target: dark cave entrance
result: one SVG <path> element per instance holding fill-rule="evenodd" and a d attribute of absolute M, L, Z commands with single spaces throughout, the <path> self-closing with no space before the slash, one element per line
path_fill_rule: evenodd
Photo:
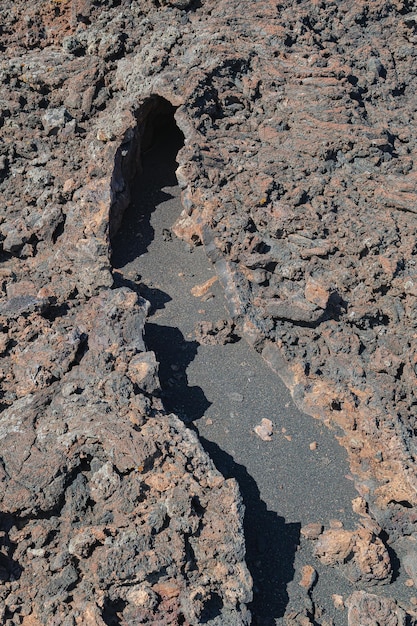
<path fill-rule="evenodd" d="M 151 190 L 164 186 L 177 184 L 174 166 L 176 156 L 184 144 L 184 136 L 175 121 L 175 116 L 176 107 L 167 100 L 161 96 L 153 95 L 145 101 L 136 114 L 137 120 L 137 126 L 129 132 L 116 154 L 114 171 L 112 181 L 113 204 L 110 210 L 109 221 L 109 235 L 111 250 L 112 264 L 114 268 L 121 267 L 115 243 L 115 239 L 122 225 L 128 222 L 133 226 L 137 223 L 137 214 L 149 212 L 147 196 Z M 148 167 L 144 173 L 144 166 L 145 161 L 149 166 L 149 160 L 152 160 L 152 168 Z M 137 202 L 139 197 L 144 197 L 146 202 Z M 162 150 L 158 150 L 158 146 L 163 146 Z"/>

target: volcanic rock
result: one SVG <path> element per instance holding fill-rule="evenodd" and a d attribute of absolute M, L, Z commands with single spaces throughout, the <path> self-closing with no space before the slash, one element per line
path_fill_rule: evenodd
<path fill-rule="evenodd" d="M 340 442 L 345 446 L 363 507 L 392 541 L 415 532 L 417 513 L 415 422 L 417 358 L 415 352 L 416 301 L 415 234 L 417 225 L 415 99 L 416 22 L 412 4 L 403 0 L 330 2 L 208 1 L 100 1 L 28 2 L 5 0 L 1 4 L 0 119 L 0 306 L 2 475 L 3 531 L 12 534 L 4 550 L 3 620 L 68 624 L 76 620 L 93 624 L 123 614 L 125 621 L 181 619 L 190 622 L 247 623 L 250 582 L 244 564 L 240 500 L 235 486 L 221 479 L 188 431 L 173 417 L 165 415 L 158 397 L 157 363 L 141 338 L 147 305 L 132 291 L 115 291 L 110 249 L 156 127 L 173 115 L 184 136 L 177 173 L 184 211 L 172 230 L 192 246 L 202 244 L 225 291 L 233 323 L 287 384 L 300 408 L 343 432 Z M 359 530 L 334 540 L 339 547 L 329 551 L 331 534 L 322 539 L 321 556 L 348 569 L 352 581 L 386 580 L 391 575 L 384 545 L 372 531 Z M 161 466 L 179 463 L 171 483 L 184 483 L 180 494 L 162 496 L 167 510 L 177 500 L 184 507 L 171 518 L 158 508 L 170 470 Z M 205 519 L 205 511 L 221 510 L 222 501 L 229 504 L 220 520 Z M 160 536 L 172 531 L 172 553 L 160 548 Z M 134 473 L 144 460 L 144 482 Z M 207 544 L 201 537 L 205 527 L 212 535 Z M 211 558 L 223 546 L 216 567 Z M 132 445 L 139 459 L 128 460 Z M 39 583 L 26 594 L 30 579 Z M 212 477 L 202 486 L 201 472 Z M 346 549 L 354 558 L 344 564 Z M 138 528 L 146 529 L 137 545 Z M 36 532 L 45 537 L 34 546 Z"/>
<path fill-rule="evenodd" d="M 302 568 L 302 577 L 299 583 L 303 587 L 308 591 L 312 591 L 311 590 L 317 581 L 317 572 L 311 565 L 307 565 Z"/>
<path fill-rule="evenodd" d="M 330 529 L 323 532 L 317 540 L 314 549 L 314 554 L 325 564 L 338 566 L 343 574 L 350 582 L 374 585 L 389 582 L 392 569 L 388 551 L 382 540 L 370 530 L 361 527 L 354 531 L 350 531 L 343 529 Z"/>
<path fill-rule="evenodd" d="M 405 626 L 407 617 L 405 611 L 398 605 L 394 599 L 379 596 L 362 591 L 356 591 L 347 599 L 348 611 L 348 626 L 355 626 L 359 625 L 364 626 L 370 626 L 376 624 L 383 624 L 387 626 Z"/>
<path fill-rule="evenodd" d="M 254 427 L 254 432 L 264 441 L 271 441 L 273 433 L 273 425 L 272 421 L 267 418 L 262 418 L 261 423 Z"/>
<path fill-rule="evenodd" d="M 239 338 L 235 333 L 235 324 L 229 320 L 218 320 L 217 322 L 203 321 L 199 322 L 196 326 L 195 333 L 196 340 L 203 345 L 223 345 L 227 343 L 235 343 Z"/>
<path fill-rule="evenodd" d="M 249 617 L 245 604 L 251 600 L 251 581 L 244 562 L 245 547 L 241 528 L 243 512 L 236 482 L 222 479 L 194 436 L 177 417 L 160 411 L 158 399 L 148 395 L 155 392 L 154 353 L 144 352 L 143 330 L 148 304 L 126 288 L 106 291 L 91 299 L 79 317 L 88 347 L 72 366 L 54 370 L 57 380 L 39 383 L 3 411 L 0 421 L 2 456 L 1 526 L 2 530 L 2 623 L 11 624 L 28 615 L 41 624 L 69 624 L 78 615 L 83 623 L 106 623 L 117 616 L 127 623 L 182 623 L 247 624 Z M 62 354 L 62 346 L 51 339 L 51 354 Z M 148 396 L 142 396 L 136 389 L 146 389 Z"/>

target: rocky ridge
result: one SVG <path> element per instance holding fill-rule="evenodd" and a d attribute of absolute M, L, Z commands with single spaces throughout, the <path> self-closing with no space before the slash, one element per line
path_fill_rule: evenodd
<path fill-rule="evenodd" d="M 2 489 L 5 623 L 52 623 L 55 614 L 71 623 L 107 623 L 122 611 L 125 620 L 148 619 L 172 611 L 173 619 L 197 623 L 208 617 L 215 623 L 247 623 L 250 583 L 244 564 L 239 497 L 235 486 L 222 480 L 190 434 L 175 417 L 165 415 L 158 397 L 157 364 L 141 340 L 147 305 L 132 292 L 112 290 L 111 239 L 130 200 L 130 186 L 152 136 L 152 128 L 173 113 L 185 139 L 178 171 L 184 211 L 174 231 L 193 245 L 203 244 L 224 286 L 234 323 L 284 380 L 302 410 L 341 428 L 372 544 L 415 537 L 416 505 L 414 445 L 415 369 L 415 153 L 414 73 L 416 15 L 407 1 L 345 2 L 278 2 L 106 2 L 53 0 L 28 7 L 22 2 L 3 2 L 1 39 L 0 158 L 2 297 L 0 301 L 4 454 Z M 129 533 L 136 533 L 144 525 L 152 538 L 143 549 L 158 555 L 152 569 L 126 572 L 134 588 L 130 597 L 121 575 L 105 583 L 93 567 L 84 572 L 81 559 L 111 558 L 112 544 L 126 543 L 126 562 L 130 562 Z M 211 548 L 186 548 L 185 538 L 206 529 L 216 537 L 234 529 L 220 561 L 219 578 L 204 579 Z M 27 572 L 40 562 L 43 580 L 30 602 L 17 599 Z M 184 513 L 160 510 L 160 494 L 178 484 Z M 50 583 L 68 591 L 67 601 L 40 615 Z M 220 501 L 235 502 L 221 530 L 210 515 Z M 68 539 L 68 553 L 54 570 L 59 536 Z M 179 544 L 174 556 L 165 554 L 165 531 Z M 94 588 L 103 601 L 92 608 L 84 586 Z M 138 510 L 120 511 L 119 499 L 138 502 Z M 171 486 L 157 482 L 173 463 Z M 66 580 L 52 583 L 58 569 Z M 75 508 L 81 503 L 85 529 Z M 231 589 L 224 584 L 226 562 Z M 125 452 L 133 446 L 138 462 Z M 107 506 L 109 521 L 100 520 Z"/>

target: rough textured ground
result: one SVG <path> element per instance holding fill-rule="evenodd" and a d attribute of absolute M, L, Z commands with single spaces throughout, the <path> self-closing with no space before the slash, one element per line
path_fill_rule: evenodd
<path fill-rule="evenodd" d="M 236 482 L 222 479 L 194 436 L 177 417 L 160 411 L 160 401 L 151 399 L 159 387 L 155 354 L 146 350 L 141 336 L 149 304 L 124 288 L 102 292 L 74 314 L 67 314 L 60 344 L 76 350 L 81 338 L 89 346 L 79 363 L 72 359 L 67 371 L 43 389 L 26 391 L 1 415 L 0 432 L 2 446 L 1 537 L 1 618 L 3 624 L 187 624 L 199 623 L 240 624 L 249 620 L 245 605 L 251 598 L 251 580 L 244 562 L 244 540 L 241 526 L 243 513 Z M 21 351 L 22 380 L 42 371 L 42 352 L 34 349 L 53 333 L 47 326 L 29 345 L 32 353 Z"/>
<path fill-rule="evenodd" d="M 181 441 L 189 442 L 202 469 L 209 462 L 181 424 L 163 414 L 157 399 L 156 362 L 140 340 L 146 308 L 131 291 L 114 291 L 109 247 L 130 199 L 130 183 L 151 140 L 153 128 L 176 106 L 176 120 L 185 137 L 178 173 L 184 212 L 174 231 L 192 244 L 202 243 L 225 288 L 235 325 L 285 381 L 301 409 L 341 428 L 360 498 L 355 505 L 366 526 L 351 536 L 328 534 L 319 539 L 318 557 L 362 574 L 364 582 L 389 580 L 391 567 L 386 559 L 386 542 L 394 546 L 412 581 L 416 576 L 416 467 L 414 455 L 416 358 L 415 351 L 416 286 L 415 251 L 416 212 L 415 51 L 417 20 L 413 3 L 403 0 L 364 2 L 225 2 L 142 2 L 71 0 L 26 3 L 6 0 L 1 5 L 0 185 L 2 402 L 3 466 L 2 492 L 5 623 L 54 623 L 43 599 L 66 589 L 67 599 L 59 609 L 73 623 L 88 623 L 72 604 L 87 612 L 91 623 L 138 619 L 129 612 L 143 609 L 154 622 L 167 593 L 153 588 L 159 580 L 193 586 L 206 567 L 202 553 L 190 575 L 182 559 L 193 561 L 192 550 L 181 544 L 171 570 L 161 563 L 144 575 L 153 592 L 140 588 L 133 601 L 119 589 L 124 575 L 100 583 L 100 571 L 89 567 L 84 583 L 106 591 L 102 606 L 83 608 L 81 555 L 76 550 L 56 565 L 51 556 L 77 525 L 100 526 L 95 504 L 107 500 L 121 514 L 112 494 L 95 486 L 97 474 L 111 485 L 120 480 L 122 493 L 135 487 L 126 464 L 122 401 L 145 420 L 133 426 L 132 438 L 140 448 L 142 438 L 161 442 L 161 464 L 180 457 Z M 236 487 L 217 477 L 233 501 L 225 527 L 236 529 L 220 563 L 231 556 L 230 588 L 211 574 L 205 589 L 171 595 L 173 620 L 194 623 L 209 618 L 245 624 L 250 593 L 243 558 Z M 32 551 L 49 544 L 33 598 L 19 600 Z M 192 506 L 184 516 L 197 522 L 216 503 L 216 491 L 204 484 Z M 102 542 L 111 562 L 112 530 L 88 539 L 87 554 Z M 353 625 L 358 611 L 365 613 L 374 600 L 355 596 L 348 611 Z M 136 532 L 148 500 L 139 494 L 143 506 L 128 519 L 126 533 Z M 178 446 L 164 449 L 171 423 L 177 424 Z M 173 538 L 202 532 L 198 525 L 183 530 L 168 525 Z M 181 483 L 196 479 L 197 469 L 184 465 Z M 49 526 L 44 545 L 35 545 L 36 530 Z M 83 522 L 70 502 L 84 500 Z M 149 508 L 159 486 L 149 485 Z M 375 567 L 362 559 L 368 545 Z M 58 570 L 60 583 L 45 592 Z M 165 520 L 152 537 L 165 532 Z M 192 606 L 177 598 L 194 598 Z"/>

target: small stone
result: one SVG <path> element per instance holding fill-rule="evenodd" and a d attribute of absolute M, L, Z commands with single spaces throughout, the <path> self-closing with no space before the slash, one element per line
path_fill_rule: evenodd
<path fill-rule="evenodd" d="M 191 294 L 195 297 L 201 297 L 206 294 L 214 283 L 218 280 L 218 276 L 213 276 L 213 277 L 201 284 L 195 285 L 191 290 Z"/>
<path fill-rule="evenodd" d="M 264 441 L 271 441 L 273 432 L 273 426 L 272 421 L 266 418 L 261 419 L 261 423 L 254 428 L 254 432 Z"/>
<path fill-rule="evenodd" d="M 44 557 L 45 555 L 45 549 L 41 548 L 30 548 L 32 549 L 28 549 L 28 553 L 32 555 L 34 557 Z"/>
<path fill-rule="evenodd" d="M 98 140 L 102 142 L 113 141 L 115 138 L 114 134 L 110 131 L 103 129 L 99 129 L 96 134 L 97 140 Z"/>
<path fill-rule="evenodd" d="M 316 570 L 310 565 L 303 566 L 301 571 L 302 575 L 299 585 L 303 587 L 309 592 L 313 587 L 317 581 L 318 575 Z"/>
<path fill-rule="evenodd" d="M 306 300 L 318 306 L 322 309 L 326 309 L 329 301 L 330 293 L 328 288 L 323 285 L 317 280 L 310 278 L 306 280 L 305 292 L 305 296 Z"/>
<path fill-rule="evenodd" d="M 414 586 L 414 582 L 413 580 L 409 578 L 410 579 L 406 579 L 404 584 L 405 584 L 406 587 L 412 587 Z"/>
<path fill-rule="evenodd" d="M 362 591 L 355 591 L 348 599 L 347 603 L 348 607 L 348 626 L 373 626 L 376 624 L 382 624 L 392 626 L 405 626 L 406 622 L 406 615 L 402 608 L 398 605 L 394 599 L 379 596 Z"/>
<path fill-rule="evenodd" d="M 232 392 L 228 394 L 229 399 L 233 402 L 239 402 L 239 403 L 243 401 L 244 397 L 243 395 L 237 392 Z"/>
<path fill-rule="evenodd" d="M 36 297 L 39 299 L 45 299 L 53 298 L 54 294 L 52 290 L 51 290 L 49 286 L 44 286 L 37 292 Z"/>
<path fill-rule="evenodd" d="M 337 594 L 333 594 L 332 597 L 334 607 L 338 610 L 342 610 L 345 609 L 345 605 L 344 603 L 343 596 Z"/>
<path fill-rule="evenodd" d="M 318 445 L 316 441 L 314 441 L 309 444 L 309 447 L 312 452 L 313 451 L 317 450 L 317 447 Z"/>
<path fill-rule="evenodd" d="M 154 585 L 153 589 L 157 594 L 163 598 L 168 598 L 168 599 L 180 596 L 180 588 L 178 584 L 168 581 L 166 582 L 161 582 Z"/>
<path fill-rule="evenodd" d="M 352 583 L 362 582 L 374 585 L 391 579 L 392 569 L 388 551 L 382 540 L 370 530 L 360 526 L 354 531 L 349 531 L 342 528 L 332 528 L 321 535 L 314 546 L 314 554 L 323 564 L 339 566 L 341 573 Z"/>
<path fill-rule="evenodd" d="M 42 117 L 42 121 L 44 128 L 48 135 L 55 135 L 58 131 L 64 127 L 66 123 L 70 121 L 73 118 L 71 116 L 64 106 L 63 106 L 52 109 L 48 109 Z"/>
<path fill-rule="evenodd" d="M 204 320 L 198 322 L 195 327 L 195 337 L 198 342 L 203 345 L 224 345 L 228 343 L 233 343 L 237 341 L 238 337 L 235 333 L 235 324 L 229 320 L 225 319 L 222 319 L 215 322 Z M 206 300 L 210 294 L 208 294 L 201 299 Z"/>
<path fill-rule="evenodd" d="M 129 419 L 129 421 L 134 425 L 132 426 L 138 427 L 142 426 L 145 422 L 145 417 L 137 412 L 132 411 L 128 413 Z"/>
<path fill-rule="evenodd" d="M 301 533 L 306 539 L 313 540 L 317 539 L 321 534 L 323 531 L 323 525 L 319 523 L 311 523 L 301 528 Z"/>
<path fill-rule="evenodd" d="M 353 511 L 357 514 L 362 516 L 366 516 L 368 511 L 368 509 L 367 504 L 365 500 L 362 496 L 358 496 L 358 497 L 353 499 L 352 501 L 352 505 Z"/>
<path fill-rule="evenodd" d="M 70 193 L 75 190 L 76 184 L 76 183 L 74 179 L 72 178 L 70 178 L 66 180 L 63 185 L 63 191 L 66 195 L 66 193 Z"/>
<path fill-rule="evenodd" d="M 129 363 L 128 371 L 128 375 L 132 382 L 136 384 L 139 388 L 147 393 L 153 393 L 159 389 L 158 364 L 154 351 L 147 351 L 134 356 Z"/>
<path fill-rule="evenodd" d="M 332 519 L 331 519 L 329 523 L 331 529 L 341 529 L 343 528 L 343 524 L 340 520 Z"/>
<path fill-rule="evenodd" d="M 151 609 L 157 604 L 157 596 L 155 592 L 145 583 L 142 585 L 133 587 L 127 594 L 127 598 L 130 602 L 136 606 Z"/>

